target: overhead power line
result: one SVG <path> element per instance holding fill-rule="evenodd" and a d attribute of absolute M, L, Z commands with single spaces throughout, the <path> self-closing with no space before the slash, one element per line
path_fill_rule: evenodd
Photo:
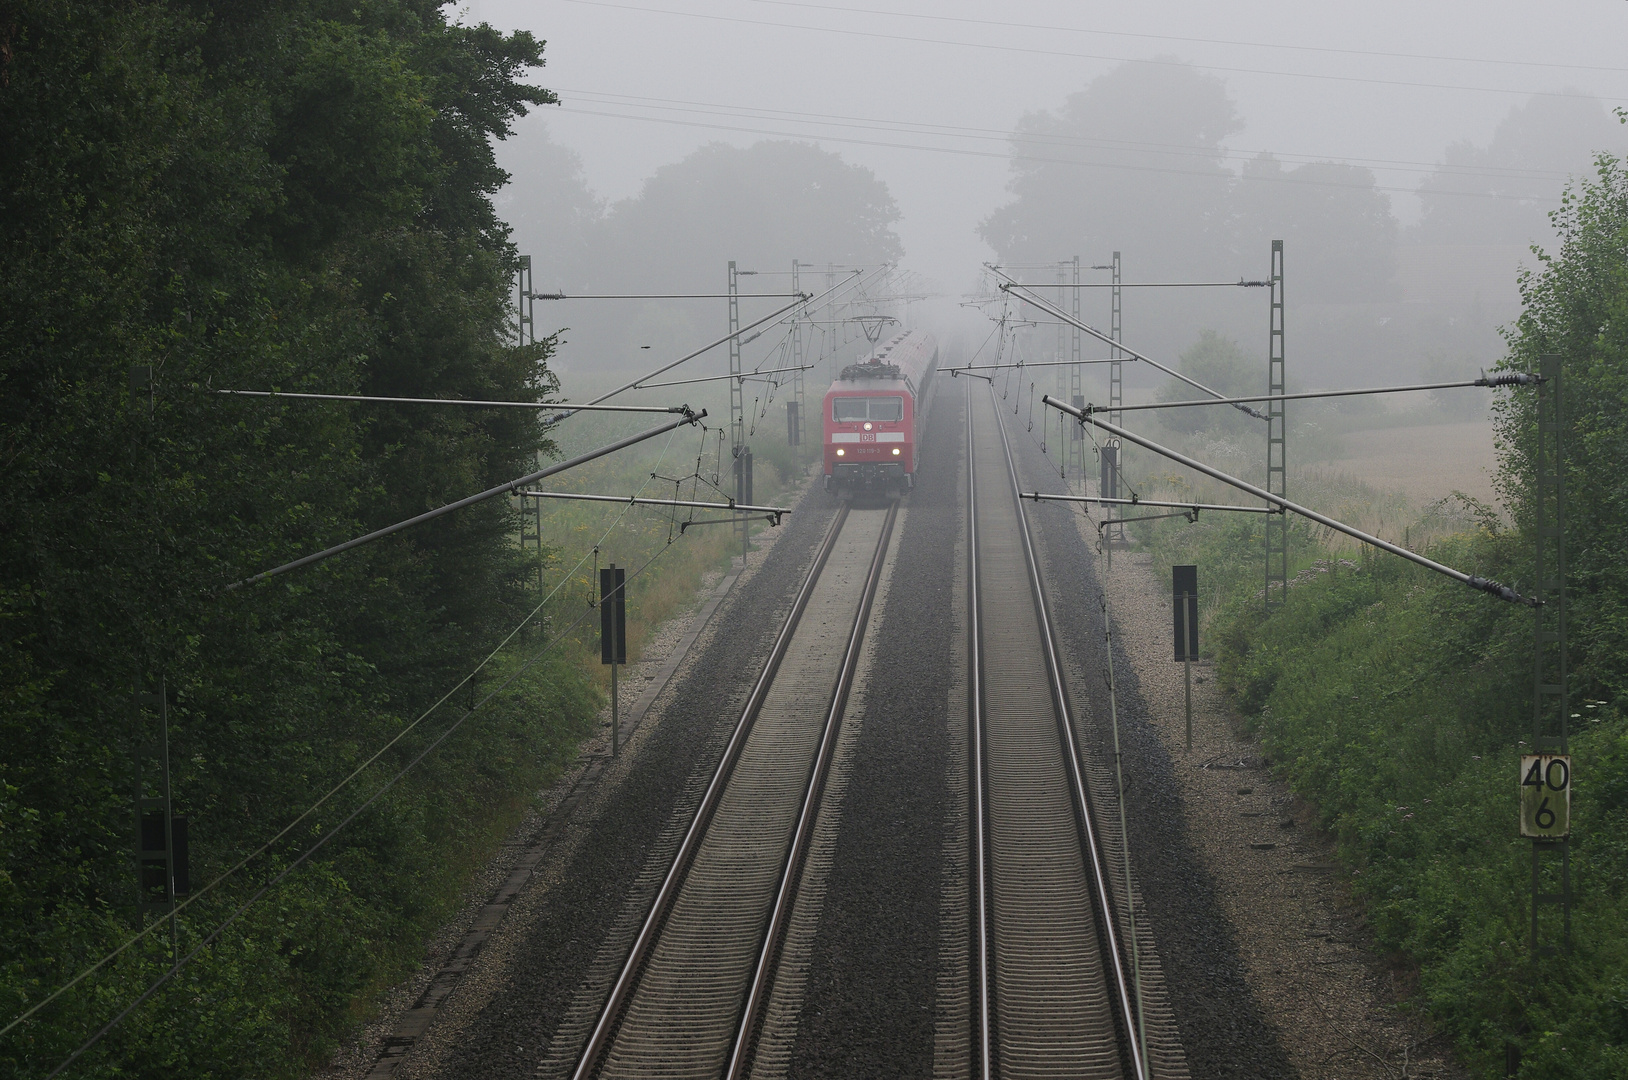
<path fill-rule="evenodd" d="M 1354 157 L 1340 154 L 1312 154 L 1221 146 L 1210 148 L 1177 143 L 1107 138 L 1048 131 L 1028 131 L 791 110 L 573 89 L 554 88 L 567 105 L 573 97 L 595 104 L 751 120 L 777 122 L 1003 143 L 1018 142 L 1048 147 L 1130 151 L 1179 157 L 1245 162 L 1265 155 L 1287 164 L 1343 164 L 1385 171 L 1412 172 L 1426 169 L 1439 175 L 1520 179 L 1566 179 L 1565 171 L 1486 165 L 1462 165 L 1406 159 Z"/>
<path fill-rule="evenodd" d="M 1503 387 L 1535 384 L 1540 377 L 1524 373 L 1511 373 L 1491 377 L 1484 375 L 1475 380 L 1353 389 L 1312 391 L 1275 395 L 1267 395 L 1115 405 L 1112 411 L 1132 411 L 1226 404 L 1233 405 L 1249 402 L 1261 402 L 1322 399 L 1340 397 L 1475 387 Z M 1107 406 L 1096 406 L 1087 402 L 1085 412 L 1110 411 Z"/>
<path fill-rule="evenodd" d="M 530 293 L 531 298 L 538 300 L 560 301 L 567 300 L 629 300 L 652 299 L 726 299 L 730 297 L 729 293 L 685 294 L 577 294 L 554 293 Z M 770 298 L 782 299 L 789 298 L 809 299 L 810 294 L 800 293 L 739 293 L 737 299 Z"/>
<path fill-rule="evenodd" d="M 1190 502 L 1179 502 L 1108 497 L 1064 495 L 1035 492 L 1020 492 L 1020 497 L 1038 501 L 1074 502 L 1116 506 L 1170 508 L 1197 511 L 1205 510 L 1277 514 L 1285 513 L 1281 507 L 1256 507 L 1231 504 L 1214 504 Z M 1128 519 L 1111 519 L 1122 522 Z"/>
<path fill-rule="evenodd" d="M 833 35 L 946 46 L 1014 54 L 1143 64 L 1239 74 L 1261 75 L 1341 83 L 1388 86 L 1521 96 L 1578 96 L 1563 92 L 1343 75 L 1212 64 L 1191 63 L 1184 61 L 1004 45 L 988 42 L 974 42 L 802 24 L 680 11 L 599 0 L 564 0 L 575 5 L 642 13 Z M 1621 102 L 1624 98 L 1605 98 L 1606 101 Z"/>
<path fill-rule="evenodd" d="M 1628 74 L 1628 68 L 1489 58 L 1298 45 L 1252 41 L 1118 31 L 1044 24 L 1017 23 L 1005 20 L 991 20 L 870 8 L 859 8 L 801 2 L 794 0 L 752 0 L 766 5 L 1006 28 L 1072 33 L 1084 35 L 1201 44 L 1209 44 L 1338 55 L 1473 63 L 1550 69 L 1566 71 L 1593 71 Z"/>
<path fill-rule="evenodd" d="M 709 351 L 748 331 L 772 321 L 797 307 L 805 305 L 811 306 L 827 296 L 840 291 L 862 279 L 865 272 L 856 270 L 850 272 L 848 277 L 825 291 L 812 297 L 795 301 L 751 323 L 745 325 L 669 363 L 663 365 L 633 381 L 622 385 L 597 397 L 587 404 L 596 405 L 628 390 L 643 388 L 645 382 Z M 571 414 L 567 413 L 553 419 L 557 421 L 565 418 Z"/>
<path fill-rule="evenodd" d="M 1153 288 L 1232 287 L 1252 288 L 1257 287 L 1270 287 L 1272 283 L 1264 280 L 1248 281 L 1241 278 L 1236 281 L 1118 283 L 1106 282 L 1025 282 L 1019 284 L 1033 288 L 1076 289 Z"/>
<path fill-rule="evenodd" d="M 639 505 L 728 510 L 741 513 L 759 513 L 771 516 L 777 525 L 781 516 L 791 512 L 790 508 L 737 503 L 732 500 L 725 502 L 716 502 L 670 499 L 654 499 L 635 496 L 617 496 L 609 495 L 525 490 L 516 493 L 527 498 L 598 502 L 625 505 Z"/>
<path fill-rule="evenodd" d="M 1200 177 L 1205 175 L 1194 170 L 1045 156 L 1016 152 L 982 151 L 950 146 L 936 146 L 857 138 L 850 136 L 820 135 L 698 121 L 689 121 L 579 108 L 564 103 L 561 111 L 577 115 L 622 119 L 683 127 L 736 132 L 773 137 L 848 144 L 1009 161 L 1042 163 L 1143 173 Z M 1242 179 L 1254 182 L 1305 187 L 1368 190 L 1356 185 L 1281 175 L 1240 177 L 1221 169 L 1214 174 L 1217 179 Z M 1559 205 L 1560 199 L 1489 192 L 1438 190 L 1426 194 L 1505 201 L 1531 202 L 1546 205 Z M 1372 190 L 1418 195 L 1417 186 L 1373 184 Z"/>
<path fill-rule="evenodd" d="M 765 380 L 781 374 L 789 374 L 813 369 L 818 364 L 811 364 L 793 368 L 787 367 L 753 371 L 737 375 L 724 375 L 644 384 L 640 389 L 649 389 L 729 380 L 750 381 Z"/>

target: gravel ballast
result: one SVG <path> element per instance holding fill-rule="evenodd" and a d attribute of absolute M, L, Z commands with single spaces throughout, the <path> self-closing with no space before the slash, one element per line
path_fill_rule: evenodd
<path fill-rule="evenodd" d="M 965 658 L 953 608 L 956 541 L 963 531 L 958 500 L 963 451 L 961 395 L 940 386 L 930 414 L 916 489 L 907 497 L 908 518 L 899 539 L 888 600 L 869 632 L 876 651 L 868 670 L 854 750 L 789 1073 L 790 1077 L 931 1076 L 934 1044 L 934 996 L 938 950 L 941 853 L 951 740 L 945 724 L 945 693 L 953 665 Z"/>
<path fill-rule="evenodd" d="M 1116 640 L 1114 658 L 1126 797 L 1126 811 L 1135 879 L 1142 894 L 1189 1071 L 1193 1078 L 1286 1077 L 1296 1074 L 1247 977 L 1238 939 L 1216 894 L 1216 882 L 1188 827 L 1188 807 L 1176 778 L 1177 765 L 1150 721 L 1150 707 L 1122 641 Z M 1097 555 L 1080 530 L 1080 512 L 1067 504 L 1025 502 L 1041 554 L 1048 597 L 1062 648 L 1087 677 L 1071 681 L 1071 696 L 1088 705 L 1092 717 L 1083 751 L 1111 762 L 1110 704 L 1104 665 L 1104 641 Z M 1024 490 L 1063 492 L 1054 456 L 1041 457 L 1037 440 L 1009 418 L 1008 427 Z"/>

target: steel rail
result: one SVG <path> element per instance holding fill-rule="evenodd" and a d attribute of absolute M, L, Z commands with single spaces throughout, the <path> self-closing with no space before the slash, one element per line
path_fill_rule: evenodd
<path fill-rule="evenodd" d="M 1091 799 L 1081 769 L 1081 753 L 1073 723 L 1055 637 L 1026 511 L 1023 507 L 1015 461 L 1000 407 L 994 409 L 1007 463 L 1034 603 L 1039 621 L 1046 665 L 1071 787 L 1082 833 L 1082 846 L 1090 864 L 1105 953 L 1111 958 L 1119 1021 L 1122 1026 L 1123 1048 L 1128 1050 L 1136 1080 L 1147 1080 L 1147 1065 L 1142 1055 L 1138 1036 L 1140 1025 L 1119 939 L 1113 900 L 1105 867 L 1106 855 L 1094 821 Z"/>
<path fill-rule="evenodd" d="M 573 1080 L 588 1080 L 598 1068 L 612 1031 L 620 1019 L 648 953 L 653 946 L 732 773 L 816 585 L 846 521 L 850 504 L 842 503 L 781 628 L 771 648 L 767 661 L 754 685 L 712 777 L 603 1008 L 572 1075 Z"/>
<path fill-rule="evenodd" d="M 969 740 L 969 784 L 972 806 L 975 919 L 974 947 L 977 972 L 975 1017 L 979 1080 L 993 1080 L 992 1020 L 989 924 L 988 838 L 985 786 L 983 687 L 982 627 L 976 475 L 976 450 L 970 394 L 966 399 L 967 410 L 969 667 L 968 686 Z"/>
<path fill-rule="evenodd" d="M 770 987 L 777 962 L 778 946 L 797 891 L 805 855 L 812 836 L 821 798 L 838 737 L 842 719 L 859 662 L 862 645 L 881 577 L 898 511 L 898 501 L 891 501 L 864 586 L 857 614 L 850 630 L 833 695 L 822 724 L 820 741 L 803 794 L 798 817 L 757 962 L 741 1014 L 726 1074 L 727 1080 L 740 1080 L 746 1073 L 757 1016 Z"/>
<path fill-rule="evenodd" d="M 1534 607 L 1542 606 L 1543 600 L 1523 596 L 1513 589 L 1486 578 L 1468 574 L 1376 537 L 1219 470 L 1137 434 L 1058 401 L 1049 395 L 1042 396 L 1042 402 L 1120 438 L 1125 439 L 1240 490 L 1339 532 L 1398 556 L 1430 570 L 1507 601 Z"/>

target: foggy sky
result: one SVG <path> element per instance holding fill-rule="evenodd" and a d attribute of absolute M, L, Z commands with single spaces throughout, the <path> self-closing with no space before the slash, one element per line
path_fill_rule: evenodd
<path fill-rule="evenodd" d="M 1006 199 L 1006 146 L 1000 137 L 1031 111 L 1053 109 L 1120 60 L 1168 57 L 1189 61 L 1225 80 L 1244 127 L 1226 140 L 1230 149 L 1373 166 L 1403 225 L 1417 218 L 1417 200 L 1408 193 L 1455 140 L 1485 144 L 1501 118 L 1531 92 L 1573 89 L 1600 97 L 1608 107 L 1628 104 L 1628 71 L 1620 47 L 1628 38 L 1628 4 L 1611 0 L 1542 5 L 1501 0 L 1473 3 L 1366 0 L 1361 3 L 1158 4 L 888 0 L 875 6 L 894 12 L 1078 28 L 1079 33 L 889 16 L 861 11 L 854 0 L 824 6 L 731 0 L 637 0 L 624 4 L 562 0 L 475 0 L 464 8 L 465 20 L 530 30 L 546 39 L 548 63 L 537 81 L 560 91 L 563 107 L 543 110 L 553 139 L 580 153 L 591 189 L 610 200 L 631 196 L 650 173 L 713 140 L 746 145 L 765 137 L 808 137 L 871 169 L 888 184 L 901 209 L 906 264 L 958 287 L 989 251 L 975 232 L 978 223 Z M 834 115 L 981 130 L 982 140 L 635 107 L 679 103 Z M 1553 67 L 1317 52 L 1321 48 L 1479 58 Z M 1486 89 L 1447 89 L 1259 73 L 1266 71 Z M 964 153 L 941 153 L 862 144 L 850 140 L 947 147 Z M 1041 52 L 966 47 L 952 40 Z M 637 115 L 712 127 L 623 118 Z M 1252 44 L 1167 40 L 1171 36 Z M 600 94 L 639 99 L 614 104 Z"/>

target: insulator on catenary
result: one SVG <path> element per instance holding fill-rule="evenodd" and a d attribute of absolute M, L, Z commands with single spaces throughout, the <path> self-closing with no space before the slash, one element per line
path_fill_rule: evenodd
<path fill-rule="evenodd" d="M 1471 574 L 1467 582 L 1471 587 L 1498 597 L 1509 602 L 1518 603 L 1533 607 L 1542 606 L 1541 599 L 1524 597 L 1513 589 L 1495 581 Z"/>
<path fill-rule="evenodd" d="M 1475 385 L 1480 386 L 1494 387 L 1524 385 L 1532 385 L 1542 381 L 1540 376 L 1524 372 L 1511 372 L 1488 376 L 1484 371 L 1481 377 L 1475 381 Z"/>

